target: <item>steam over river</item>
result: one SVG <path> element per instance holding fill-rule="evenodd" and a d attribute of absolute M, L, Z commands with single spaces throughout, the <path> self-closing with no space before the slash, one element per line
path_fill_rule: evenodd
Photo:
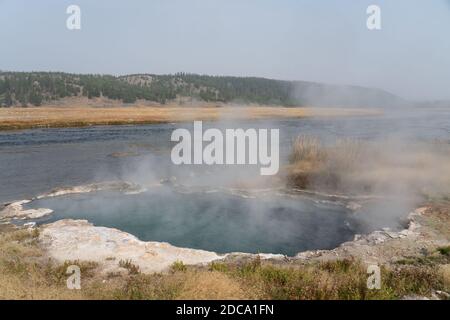
<path fill-rule="evenodd" d="M 54 209 L 54 214 L 39 222 L 54 221 L 63 218 L 87 219 L 97 225 L 117 228 L 133 234 L 144 240 L 169 242 L 174 245 L 223 252 L 236 251 L 282 253 L 290 255 L 306 249 L 327 249 L 353 238 L 354 234 L 366 232 L 385 226 L 396 228 L 401 226 L 402 221 L 396 217 L 375 220 L 370 218 L 370 205 L 362 219 L 340 203 L 333 203 L 309 197 L 294 197 L 274 192 L 249 195 L 222 188 L 237 179 L 246 180 L 259 174 L 258 168 L 244 168 L 178 167 L 171 164 L 170 157 L 171 146 L 170 137 L 173 130 L 180 127 L 190 128 L 192 123 L 155 125 L 23 130 L 0 133 L 0 202 L 27 199 L 58 187 L 81 185 L 94 182 L 113 180 L 131 181 L 145 187 L 147 191 L 137 194 L 124 194 L 117 192 L 99 192 L 50 198 L 33 201 L 29 206 Z M 409 140 L 443 140 L 448 143 L 450 135 L 450 110 L 405 111 L 407 116 L 390 115 L 363 118 L 274 120 L 240 123 L 204 123 L 204 126 L 240 128 L 280 128 L 280 166 L 286 164 L 292 139 L 300 134 L 318 136 L 327 141 L 343 137 L 352 137 L 369 140 L 401 133 L 402 138 Z M 387 211 L 396 209 L 394 204 L 385 205 Z M 162 179 L 169 183 L 156 186 Z M 186 186 L 182 190 L 177 185 Z"/>

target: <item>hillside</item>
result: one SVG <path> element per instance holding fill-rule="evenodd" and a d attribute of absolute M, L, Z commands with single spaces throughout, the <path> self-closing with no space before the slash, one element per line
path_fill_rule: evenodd
<path fill-rule="evenodd" d="M 171 75 L 159 75 L 143 74 L 119 76 L 105 75 L 89 75 L 48 72 L 0 72 L 0 106 L 4 107 L 17 106 L 39 106 L 68 97 L 86 97 L 90 99 L 101 97 L 119 101 L 126 104 L 134 103 L 138 100 L 150 101 L 162 104 L 169 102 L 182 102 L 186 97 L 201 101 L 223 103 L 249 103 L 267 105 L 295 106 L 348 107 L 390 107 L 404 103 L 401 99 L 383 90 L 351 86 L 330 85 L 301 81 L 286 81 L 252 77 L 211 76 L 182 73 Z"/>

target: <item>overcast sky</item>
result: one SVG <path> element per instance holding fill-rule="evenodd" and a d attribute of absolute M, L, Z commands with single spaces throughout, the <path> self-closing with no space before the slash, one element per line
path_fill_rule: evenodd
<path fill-rule="evenodd" d="M 216 75 L 257 76 L 290 80 L 307 80 L 330 83 L 359 85 L 382 88 L 409 99 L 450 99 L 450 0 L 248 0 L 70 0 L 0 0 L 0 69 L 14 71 L 62 71 L 78 73 L 106 73 L 110 74 L 187 72 Z M 366 26 L 366 9 L 371 3 L 381 6 L 382 30 L 369 31 Z M 66 9 L 72 3 L 81 7 L 81 30 L 71 31 L 66 28 Z"/>

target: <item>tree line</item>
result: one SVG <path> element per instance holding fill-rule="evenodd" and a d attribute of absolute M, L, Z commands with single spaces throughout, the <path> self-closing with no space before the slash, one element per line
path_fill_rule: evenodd
<path fill-rule="evenodd" d="M 235 102 L 282 105 L 288 106 L 300 104 L 293 97 L 292 93 L 294 84 L 292 82 L 250 77 L 211 76 L 185 73 L 179 73 L 172 75 L 152 75 L 148 74 L 120 76 L 104 75 L 86 75 L 50 72 L 0 72 L 0 106 L 4 107 L 17 106 L 39 106 L 47 102 L 69 97 L 84 96 L 90 98 L 105 97 L 110 99 L 119 100 L 125 103 L 133 103 L 140 99 L 157 102 L 163 104 L 178 97 L 189 97 L 209 102 Z"/>

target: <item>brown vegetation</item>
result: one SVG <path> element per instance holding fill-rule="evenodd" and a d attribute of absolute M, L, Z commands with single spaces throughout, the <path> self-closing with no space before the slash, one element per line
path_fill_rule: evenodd
<path fill-rule="evenodd" d="M 362 141 L 354 139 L 337 139 L 334 143 L 326 144 L 316 137 L 299 136 L 293 143 L 289 166 L 286 168 L 288 185 L 296 188 L 320 191 L 341 193 L 372 194 L 401 193 L 413 196 L 420 195 L 444 197 L 450 195 L 450 164 L 447 160 L 450 156 L 450 145 L 437 142 L 409 144 L 403 141 Z"/>
<path fill-rule="evenodd" d="M 255 106 L 241 107 L 216 107 L 212 105 L 201 107 L 184 107 L 167 105 L 163 107 L 134 106 L 126 107 L 55 107 L 21 108 L 0 108 L 0 130 L 45 127 L 77 127 L 97 125 L 149 124 L 154 123 L 179 122 L 199 120 L 240 119 L 292 118 L 297 118 L 317 116 L 326 117 L 369 115 L 379 114 L 374 110 L 325 108 L 295 108 Z"/>
<path fill-rule="evenodd" d="M 299 136 L 294 140 L 290 157 L 290 165 L 288 168 L 288 185 L 303 189 L 318 189 L 335 192 L 338 191 L 345 192 L 350 190 L 345 190 L 349 185 L 348 181 L 354 177 L 354 172 L 361 167 L 364 153 L 363 145 L 359 141 L 346 139 L 338 140 L 334 146 L 325 146 L 317 137 L 303 136 Z M 363 190 L 369 186 L 364 185 L 364 181 L 360 181 L 360 184 L 356 187 Z"/>
<path fill-rule="evenodd" d="M 186 266 L 181 262 L 176 262 L 168 273 L 143 274 L 136 269 L 131 261 L 122 261 L 125 272 L 110 272 L 106 274 L 99 272 L 95 263 L 75 261 L 58 264 L 49 260 L 39 246 L 37 230 L 3 231 L 0 235 L 0 299 L 7 299 L 397 299 L 409 295 L 429 296 L 437 290 L 448 291 L 450 287 L 448 272 L 448 265 L 450 258 L 445 248 L 436 248 L 435 259 L 417 260 L 412 263 L 398 263 L 396 267 L 382 268 L 382 285 L 380 290 L 371 290 L 367 288 L 367 279 L 366 266 L 358 260 L 349 259 L 308 263 L 299 265 L 275 264 L 257 259 L 241 263 L 231 262 L 214 262 L 205 267 L 197 266 Z M 66 286 L 66 267 L 72 263 L 80 266 L 82 275 L 81 290 L 69 290 Z"/>

